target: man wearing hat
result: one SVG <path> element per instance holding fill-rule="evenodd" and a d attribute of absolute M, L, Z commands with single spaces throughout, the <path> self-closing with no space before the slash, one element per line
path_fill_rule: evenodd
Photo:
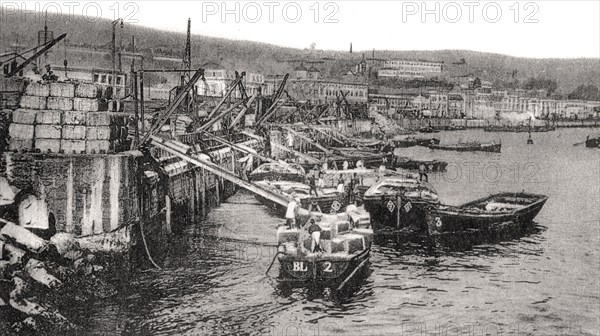
<path fill-rule="evenodd" d="M 310 224 L 308 228 L 308 231 L 311 236 L 313 244 L 312 245 L 312 251 L 310 252 L 322 252 L 322 250 L 320 246 L 320 234 L 322 230 L 321 228 L 316 222 L 314 218 L 311 218 L 309 222 Z"/>
<path fill-rule="evenodd" d="M 298 211 L 300 200 L 297 195 L 294 193 L 292 195 L 293 199 L 288 203 L 287 209 L 285 217 L 286 219 L 286 223 L 289 229 L 291 229 L 297 227 L 296 222 L 296 218 Z"/>

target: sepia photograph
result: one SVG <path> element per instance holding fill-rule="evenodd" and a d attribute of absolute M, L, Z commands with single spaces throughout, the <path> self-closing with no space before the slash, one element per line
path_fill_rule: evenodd
<path fill-rule="evenodd" d="M 0 335 L 114 336 L 600 336 L 600 0 L 471 0 L 369 1 L 365 0 L 77 1 L 0 1 Z"/>

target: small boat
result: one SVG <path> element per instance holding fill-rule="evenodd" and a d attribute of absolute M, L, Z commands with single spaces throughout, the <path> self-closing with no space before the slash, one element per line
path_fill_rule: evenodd
<path fill-rule="evenodd" d="M 274 191 L 290 196 L 294 195 L 298 197 L 301 202 L 300 206 L 305 209 L 309 209 L 312 202 L 316 201 L 323 213 L 337 213 L 348 204 L 347 194 L 339 192 L 333 188 L 325 188 L 318 190 L 319 197 L 309 194 L 310 188 L 308 185 L 302 183 L 290 181 L 258 181 L 257 184 L 268 188 Z M 267 199 L 257 195 L 254 196 L 263 204 L 273 209 L 282 216 L 285 215 L 286 207 L 276 203 L 272 202 Z"/>
<path fill-rule="evenodd" d="M 276 181 L 278 180 L 304 182 L 305 178 L 305 170 L 300 164 L 280 162 L 278 163 L 272 162 L 270 163 L 266 163 L 261 165 L 249 174 L 248 177 L 250 181 L 258 181 L 267 180 Z"/>
<path fill-rule="evenodd" d="M 426 126 L 428 127 L 421 127 L 419 130 L 419 132 L 424 133 L 438 133 L 439 131 L 430 126 Z"/>
<path fill-rule="evenodd" d="M 426 220 L 425 215 L 425 207 L 432 205 L 439 204 L 438 195 L 434 188 L 429 183 L 420 181 L 415 178 L 403 177 L 397 177 L 395 178 L 386 178 L 370 187 L 364 194 L 362 198 L 366 209 L 370 214 L 375 228 L 384 227 L 389 227 L 399 229 L 415 229 L 419 230 L 425 227 Z"/>
<path fill-rule="evenodd" d="M 595 138 L 590 138 L 588 134 L 587 140 L 586 138 L 585 144 L 587 148 L 600 148 L 600 136 Z"/>
<path fill-rule="evenodd" d="M 322 251 L 313 252 L 315 243 L 306 229 L 279 227 L 277 231 L 278 251 L 277 258 L 281 266 L 278 281 L 286 283 L 293 283 L 305 285 L 317 283 L 321 285 L 342 287 L 365 266 L 369 258 L 373 237 L 373 231 L 368 221 L 364 223 L 354 223 L 346 213 L 335 215 L 324 215 L 316 216 L 315 220 L 321 231 L 319 242 Z"/>
<path fill-rule="evenodd" d="M 468 143 L 463 143 L 443 145 L 429 145 L 428 147 L 431 149 L 443 150 L 462 151 L 477 151 L 492 152 L 501 153 L 501 143 L 488 143 L 470 142 L 466 142 Z"/>
<path fill-rule="evenodd" d="M 392 140 L 394 144 L 395 147 L 405 148 L 409 147 L 418 146 L 423 146 L 425 147 L 431 144 L 439 144 L 440 140 L 435 138 L 423 138 L 407 137 L 405 138 L 395 138 Z"/>
<path fill-rule="evenodd" d="M 395 167 L 410 170 L 418 170 L 420 165 L 424 164 L 428 172 L 432 172 L 445 171 L 448 163 L 444 161 L 432 160 L 417 160 L 406 157 L 397 157 L 395 163 Z"/>
<path fill-rule="evenodd" d="M 544 126 L 534 126 L 530 127 L 525 125 L 520 125 L 516 126 L 490 126 L 484 127 L 484 132 L 530 132 L 528 131 L 535 132 L 545 132 L 554 131 L 557 127 L 548 125 Z"/>
<path fill-rule="evenodd" d="M 439 205 L 435 206 L 431 206 L 427 208 L 427 227 L 430 235 L 435 235 L 447 233 L 477 231 L 488 231 L 499 230 L 510 223 L 523 224 L 531 222 L 543 207 L 549 197 L 542 195 L 525 193 L 504 193 L 496 194 L 458 206 Z"/>

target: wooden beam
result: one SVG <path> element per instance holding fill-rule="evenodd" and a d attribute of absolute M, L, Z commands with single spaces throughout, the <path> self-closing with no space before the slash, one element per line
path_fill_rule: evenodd
<path fill-rule="evenodd" d="M 177 156 L 184 160 L 200 167 L 218 176 L 238 185 L 243 188 L 248 190 L 271 201 L 286 207 L 292 199 L 282 194 L 278 194 L 265 187 L 244 180 L 233 173 L 221 167 L 214 163 L 194 158 L 178 151 L 162 143 L 157 143 L 153 142 L 153 145 Z M 171 141 L 176 145 L 177 141 Z"/>

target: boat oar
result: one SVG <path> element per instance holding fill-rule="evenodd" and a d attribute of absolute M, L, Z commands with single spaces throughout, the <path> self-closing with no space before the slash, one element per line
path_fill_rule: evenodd
<path fill-rule="evenodd" d="M 572 145 L 574 146 L 578 146 L 586 143 L 586 141 L 585 141 L 578 143 Z"/>

